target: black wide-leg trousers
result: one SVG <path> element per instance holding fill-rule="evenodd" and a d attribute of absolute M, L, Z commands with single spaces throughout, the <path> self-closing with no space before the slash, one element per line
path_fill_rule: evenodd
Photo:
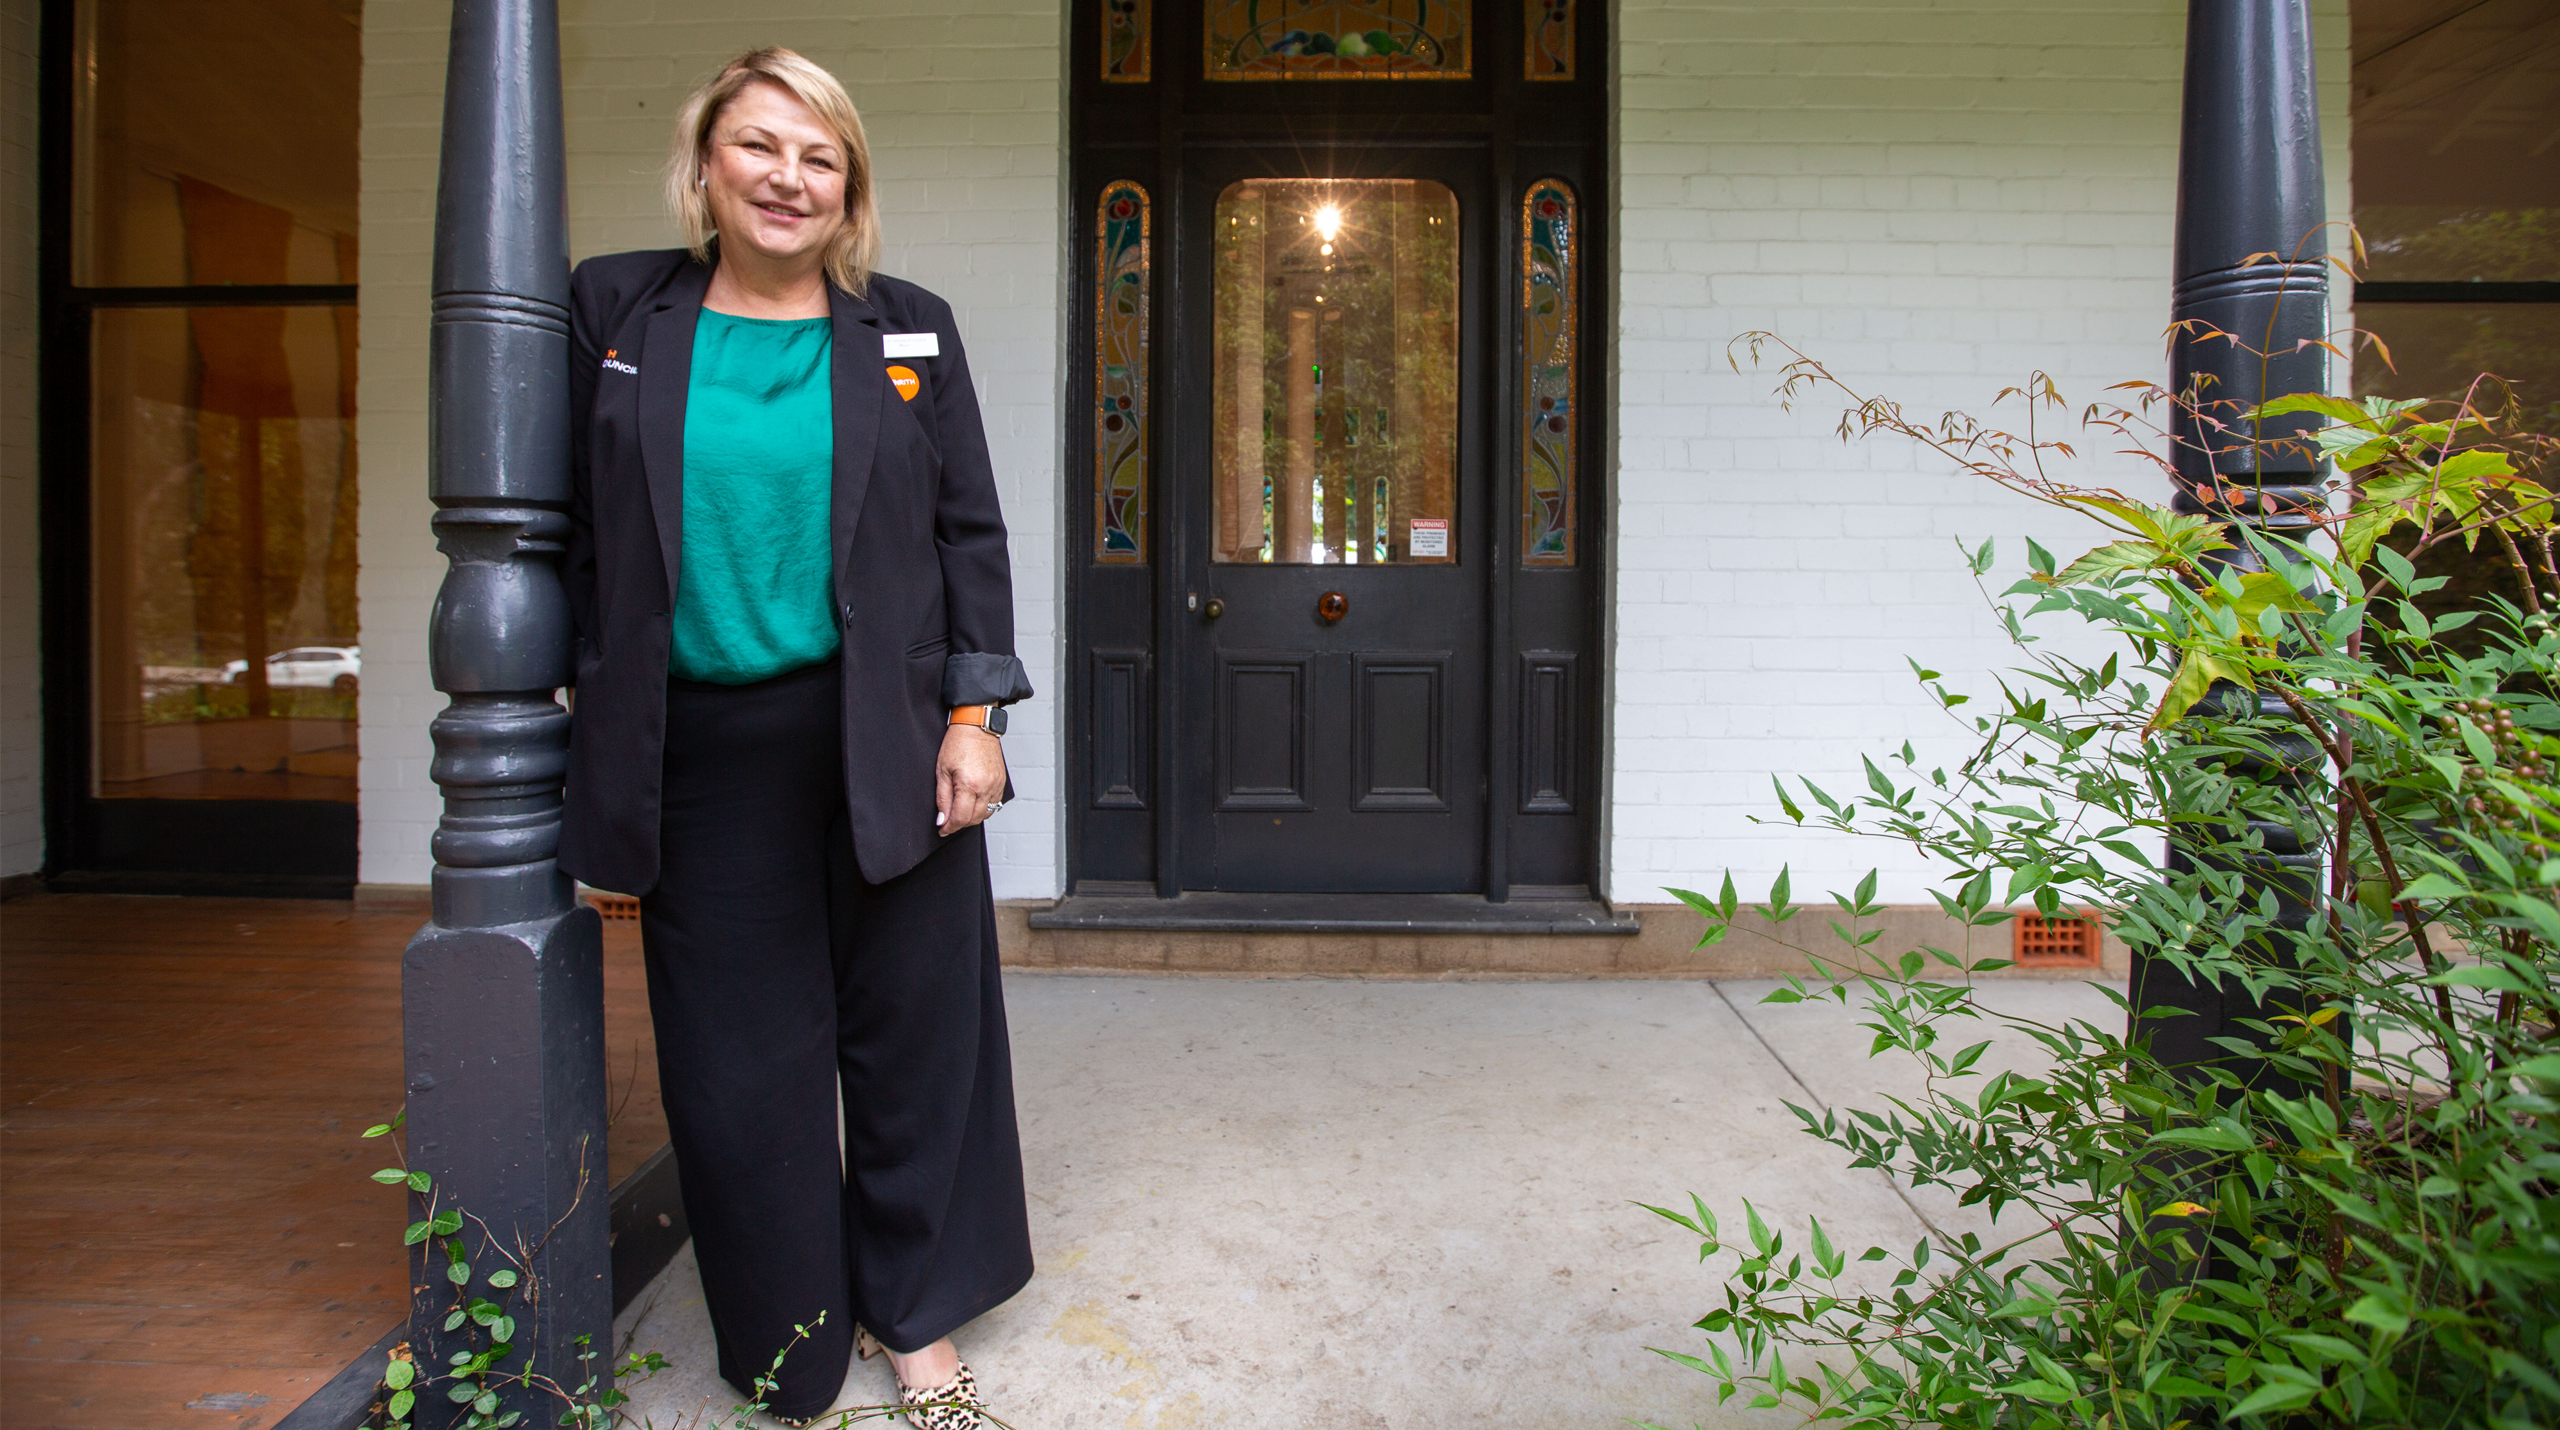
<path fill-rule="evenodd" d="M 842 771 L 839 666 L 831 661 L 749 686 L 728 687 L 669 681 L 664 764 L 661 879 L 640 905 L 662 1092 L 723 1378 L 746 1390 L 805 1325 L 809 1333 L 785 1356 L 770 1409 L 793 1419 L 825 1410 L 843 1386 L 857 1320 L 892 1350 L 921 1350 L 1026 1285 L 1032 1266 L 984 833 L 975 827 L 948 838 L 917 868 L 881 884 L 865 883 L 855 863 Z"/>

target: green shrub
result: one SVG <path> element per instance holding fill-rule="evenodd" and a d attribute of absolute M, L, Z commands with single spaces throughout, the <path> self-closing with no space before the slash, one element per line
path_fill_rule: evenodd
<path fill-rule="evenodd" d="M 1974 747 L 1959 766 L 1931 768 L 1907 745 L 1852 793 L 1779 785 L 1786 819 L 1913 844 L 1945 870 L 1938 904 L 1970 928 L 2006 922 L 2005 905 L 2099 909 L 2137 956 L 2137 989 L 2218 984 L 2253 1014 L 2204 1061 L 2166 1067 L 2152 1048 L 2178 1010 L 2125 1007 L 2138 1020 L 2045 1025 L 1984 1006 L 1970 978 L 1997 965 L 1932 948 L 1887 951 L 1851 931 L 1872 907 L 1873 877 L 1841 905 L 1840 940 L 1770 1001 L 1861 998 L 1874 1047 L 1919 1060 L 1926 1090 L 1869 1110 L 1795 1111 L 1809 1133 L 1910 1186 L 1948 1188 L 1996 1229 L 1855 1252 L 1757 1207 L 1732 1240 L 1706 1201 L 1656 1212 L 1697 1235 L 1701 1256 L 1737 1255 L 1703 1343 L 1667 1353 L 1753 1405 L 1881 1425 L 2177 1427 L 2189 1424 L 2530 1425 L 2560 1421 L 2560 998 L 2560 717 L 2552 497 L 2534 478 L 2551 447 L 2465 405 L 2290 398 L 2242 420 L 2313 410 L 2346 489 L 2287 538 L 2054 478 L 2071 447 L 1950 417 L 1923 425 L 1787 349 L 1786 398 L 1833 386 L 1856 402 L 1842 435 L 1913 438 L 1989 481 L 2088 516 L 2109 538 L 2067 564 L 2031 548 L 2032 576 L 1992 598 L 2021 659 L 1986 712 L 1913 666 Z M 2417 604 L 2437 587 L 2403 553 L 2452 543 L 2501 553 L 2525 578 L 2523 607 L 2499 599 L 2430 617 Z M 2289 920 L 2268 875 L 2286 831 L 2319 856 L 2314 913 Z M 2145 415 L 2168 397 L 2153 390 L 2134 407 L 2090 407 L 2080 422 L 2168 467 Z M 1997 1035 L 2034 1040 L 2053 1068 L 2033 1077 L 1979 1063 Z M 2091 627 L 2115 652 L 2091 664 L 2036 638 L 2056 619 Z M 1720 939 L 1744 909 L 1729 876 L 1715 897 L 1681 891 Z M 2051 423 L 2062 396 L 2042 377 L 2003 396 Z M 1782 888 L 1761 916 L 1791 914 Z"/>

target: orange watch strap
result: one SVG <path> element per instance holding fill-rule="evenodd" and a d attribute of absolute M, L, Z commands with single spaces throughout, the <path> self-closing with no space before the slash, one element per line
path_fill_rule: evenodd
<path fill-rule="evenodd" d="M 984 705 L 955 706 L 950 710 L 949 723 L 955 725 L 969 725 L 983 728 L 989 724 L 989 707 Z"/>

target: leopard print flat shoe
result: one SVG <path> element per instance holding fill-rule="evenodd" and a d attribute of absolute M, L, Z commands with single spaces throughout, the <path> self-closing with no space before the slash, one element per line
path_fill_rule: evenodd
<path fill-rule="evenodd" d="M 907 1408 L 904 1416 L 916 1430 L 981 1430 L 984 1422 L 979 1412 L 984 1409 L 973 1372 L 963 1361 L 952 1380 L 943 1386 L 932 1388 L 901 1387 L 901 1401 Z"/>

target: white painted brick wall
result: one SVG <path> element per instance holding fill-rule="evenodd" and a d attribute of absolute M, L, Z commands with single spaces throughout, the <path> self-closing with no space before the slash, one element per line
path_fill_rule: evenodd
<path fill-rule="evenodd" d="M 838 74 L 863 112 L 880 179 L 889 272 L 923 283 L 953 302 L 980 390 L 1012 541 L 1019 649 L 1042 696 L 1018 710 L 1008 742 L 1018 797 L 991 829 L 998 896 L 1046 896 L 1058 891 L 1060 813 L 1057 808 L 1059 333 L 1061 254 L 1061 12 L 1057 0 L 756 0 L 730 5 L 563 0 L 562 20 L 573 256 L 674 244 L 656 179 L 676 105 L 712 66 L 755 44 L 787 44 Z M 438 811 L 425 724 L 444 703 L 428 686 L 424 660 L 425 619 L 444 566 L 427 535 L 424 435 L 428 264 L 448 8 L 439 0 L 373 0 L 366 8 L 363 345 L 360 404 L 365 460 L 362 589 L 367 667 L 363 710 L 363 881 L 412 885 L 428 878 L 427 842 Z"/>
<path fill-rule="evenodd" d="M 1727 344 L 1740 332 L 1774 330 L 1851 381 L 1922 414 L 1983 406 L 2001 388 L 2042 367 L 2084 402 L 2110 381 L 2162 375 L 2185 6 L 2178 0 L 1794 0 L 1791 4 L 1621 0 L 1615 644 L 1609 888 L 1624 903 L 1664 902 L 1664 885 L 1711 888 L 1727 867 L 1752 895 L 1787 861 L 1813 898 L 1880 864 L 1887 901 L 1925 903 L 1928 871 L 1908 850 L 1749 822 L 1774 815 L 1773 772 L 1861 788 L 1859 759 L 1902 744 L 1958 755 L 1969 745 L 1915 686 L 1905 653 L 1976 691 L 2012 660 L 1951 541 L 2000 540 L 2003 584 L 2022 568 L 2025 535 L 2067 556 L 2093 543 L 2074 522 L 1959 478 L 1892 441 L 1845 447 L 1831 433 L 1842 404 L 1820 395 L 1787 414 L 1772 396 L 1773 372 L 1728 369 Z M 2346 213 L 2346 0 L 2315 0 L 2331 213 Z M 2096 474 L 2151 491 L 2130 463 L 2099 462 Z"/>
<path fill-rule="evenodd" d="M 35 0 L 0 0 L 0 876 L 33 872 L 43 864 L 39 627 L 36 372 L 37 316 L 37 100 L 38 6 Z"/>

